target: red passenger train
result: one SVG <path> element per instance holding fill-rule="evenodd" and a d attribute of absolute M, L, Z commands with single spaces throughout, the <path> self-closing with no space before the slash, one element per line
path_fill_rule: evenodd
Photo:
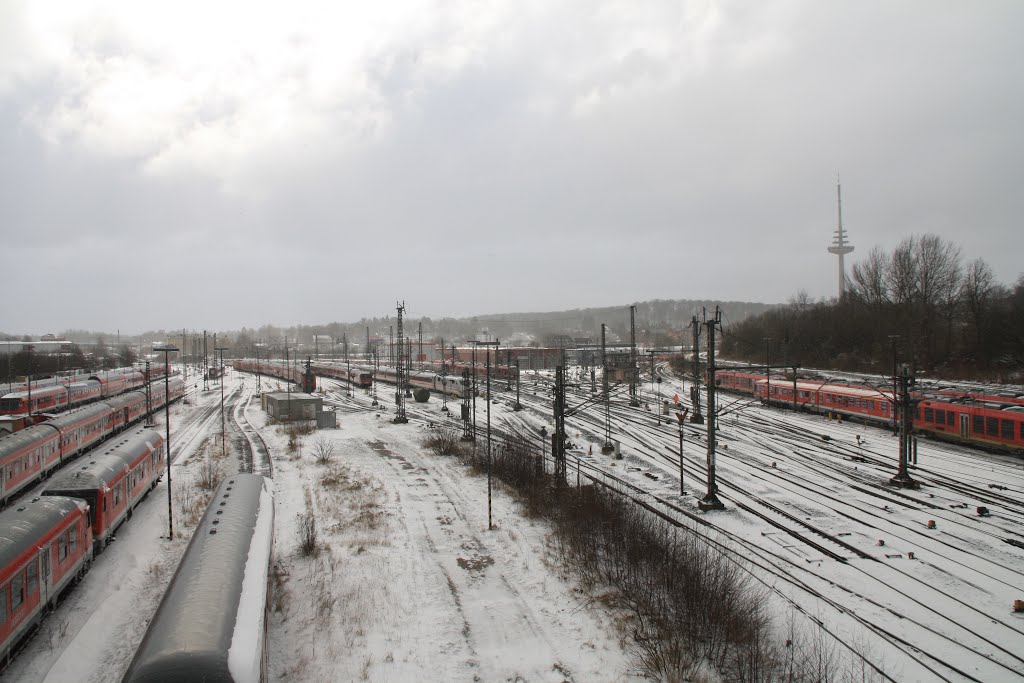
<path fill-rule="evenodd" d="M 103 402 L 73 410 L 10 435 L 0 438 L 0 505 L 6 504 L 12 497 L 49 474 L 94 445 L 121 431 L 144 416 L 146 408 L 145 394 L 140 391 L 132 391 Z M 157 382 L 151 386 L 153 410 L 164 405 L 165 382 Z M 184 395 L 185 384 L 181 378 L 174 377 L 167 382 L 172 402 Z"/>
<path fill-rule="evenodd" d="M 64 496 L 83 499 L 90 506 L 90 520 L 95 551 L 99 553 L 110 541 L 113 534 L 150 490 L 155 487 L 163 472 L 166 455 L 165 442 L 159 431 L 151 428 L 141 428 L 120 438 L 101 454 L 91 456 L 86 463 L 69 468 L 56 474 L 43 492 L 42 496 Z"/>
<path fill-rule="evenodd" d="M 66 469 L 56 476 L 41 496 L 0 513 L 0 661 L 9 657 L 13 649 L 40 621 L 74 580 L 85 573 L 93 559 L 112 539 L 113 534 L 156 483 L 162 474 L 166 456 L 165 441 L 157 429 L 143 428 L 122 437 L 86 464 Z"/>
<path fill-rule="evenodd" d="M 232 360 L 230 365 L 238 370 L 270 376 L 297 384 L 304 393 L 313 393 L 316 388 L 315 374 L 311 370 L 298 368 L 280 361 L 264 360 L 257 361 L 246 359 Z"/>
<path fill-rule="evenodd" d="M 912 399 L 916 405 L 913 412 L 915 430 L 956 442 L 1024 454 L 1024 401 L 1015 395 L 1008 396 L 976 395 L 944 391 L 931 393 L 914 392 Z M 752 395 L 768 403 L 821 413 L 830 413 L 860 418 L 886 425 L 893 423 L 893 398 L 891 389 L 879 389 L 805 380 L 794 381 L 773 377 L 770 386 L 765 374 L 723 370 L 716 372 L 716 388 Z"/>
<path fill-rule="evenodd" d="M 349 364 L 341 362 L 322 361 L 311 364 L 311 368 L 314 374 L 322 375 L 349 382 L 355 386 L 362 388 L 372 388 L 374 373 L 361 367 L 353 367 Z"/>
<path fill-rule="evenodd" d="M 32 630 L 68 587 L 86 571 L 93 558 L 93 541 L 89 518 L 89 507 L 82 499 L 48 496 L 33 499 L 17 507 L 0 513 L 0 631 L 0 661 L 6 661 L 15 645 Z"/>
<path fill-rule="evenodd" d="M 104 398 L 108 398 L 118 394 L 144 385 L 145 377 L 143 373 L 131 368 L 104 372 L 91 375 L 86 378 L 79 376 L 74 381 L 62 382 L 39 388 L 34 383 L 31 392 L 25 386 L 0 397 L 0 415 L 13 415 L 37 413 L 50 413 L 80 406 Z"/>

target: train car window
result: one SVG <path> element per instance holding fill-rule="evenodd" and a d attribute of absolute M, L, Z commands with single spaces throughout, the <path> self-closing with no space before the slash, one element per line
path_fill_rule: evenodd
<path fill-rule="evenodd" d="M 11 608 L 12 612 L 20 606 L 23 602 L 25 597 L 24 588 L 24 573 L 19 571 L 14 577 L 11 582 Z"/>
<path fill-rule="evenodd" d="M 7 618 L 7 606 L 8 586 L 4 585 L 0 590 L 0 624 L 5 623 Z"/>
<path fill-rule="evenodd" d="M 63 561 L 67 556 L 67 548 L 66 539 L 63 534 L 58 537 L 58 561 Z"/>
<path fill-rule="evenodd" d="M 986 434 L 989 436 L 998 436 L 999 421 L 998 418 L 992 417 L 985 417 Z"/>
<path fill-rule="evenodd" d="M 946 410 L 936 409 L 935 412 L 935 421 L 937 424 L 944 425 L 946 422 Z"/>
<path fill-rule="evenodd" d="M 935 411 L 931 408 L 924 408 L 924 421 L 931 423 L 935 421 Z"/>
<path fill-rule="evenodd" d="M 946 424 L 949 426 L 955 426 L 955 413 L 952 411 L 947 411 L 947 417 Z"/>
<path fill-rule="evenodd" d="M 1013 421 L 1004 418 L 1001 422 L 1001 438 L 1007 440 L 1012 440 L 1014 437 Z"/>
<path fill-rule="evenodd" d="M 980 415 L 973 415 L 972 418 L 972 432 L 979 435 L 984 435 L 984 417 Z"/>
<path fill-rule="evenodd" d="M 32 595 L 37 592 L 38 586 L 38 562 L 34 557 L 27 568 L 27 595 Z"/>
<path fill-rule="evenodd" d="M 71 554 L 75 553 L 77 546 L 78 526 L 76 522 L 68 531 L 68 540 L 69 550 Z"/>
<path fill-rule="evenodd" d="M 1023 420 L 1020 424 L 1020 439 L 1024 441 L 1024 422 Z"/>

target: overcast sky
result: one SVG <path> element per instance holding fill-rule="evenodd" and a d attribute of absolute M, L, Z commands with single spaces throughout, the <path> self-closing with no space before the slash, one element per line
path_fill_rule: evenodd
<path fill-rule="evenodd" d="M 413 316 L 563 309 L 663 298 L 712 298 L 781 303 L 802 288 L 815 298 L 836 295 L 836 259 L 826 252 L 836 225 L 836 174 L 842 179 L 844 224 L 856 249 L 846 267 L 877 245 L 890 249 L 908 235 L 934 233 L 961 245 L 966 259 L 985 258 L 1005 285 L 1024 271 L 1020 200 L 1024 134 L 1024 2 L 852 2 L 790 1 L 685 2 L 569 0 L 316 2 L 59 2 L 0 0 L 0 214 L 5 292 L 0 332 L 40 334 L 75 328 L 130 332 L 159 328 L 231 329 L 246 326 L 344 321 L 393 313 L 396 299 L 405 299 Z"/>

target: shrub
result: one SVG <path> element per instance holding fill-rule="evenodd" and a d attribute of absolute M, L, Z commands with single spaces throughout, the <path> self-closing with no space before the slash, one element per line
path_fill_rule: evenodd
<path fill-rule="evenodd" d="M 335 444 L 333 440 L 320 436 L 313 441 L 312 448 L 316 464 L 327 465 L 332 461 L 335 454 Z"/>
<path fill-rule="evenodd" d="M 315 516 L 311 511 L 306 513 L 299 513 L 297 516 L 298 524 L 299 546 L 301 554 L 308 557 L 316 554 L 318 549 L 318 531 Z"/>
<path fill-rule="evenodd" d="M 433 430 L 429 436 L 424 440 L 423 445 L 437 455 L 456 455 L 460 453 L 460 431 L 455 425 L 443 424 Z"/>

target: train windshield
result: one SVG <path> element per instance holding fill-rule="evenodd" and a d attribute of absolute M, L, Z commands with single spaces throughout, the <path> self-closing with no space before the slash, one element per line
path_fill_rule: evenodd
<path fill-rule="evenodd" d="M 0 411 L 15 411 L 20 409 L 20 399 L 16 398 L 0 398 Z"/>

